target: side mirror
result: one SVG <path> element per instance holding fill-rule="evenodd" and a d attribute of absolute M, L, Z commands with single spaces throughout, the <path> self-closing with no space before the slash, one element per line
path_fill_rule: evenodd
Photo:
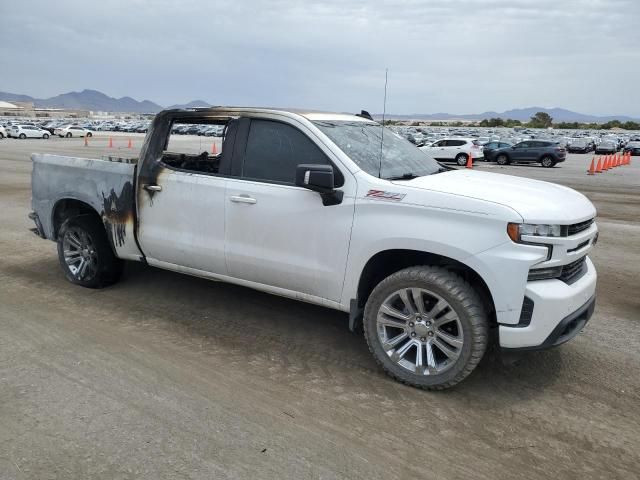
<path fill-rule="evenodd" d="M 334 188 L 334 174 L 332 165 L 316 164 L 299 164 L 296 170 L 296 185 L 319 193 L 323 201 L 323 205 L 328 206 L 342 203 L 343 192 Z"/>

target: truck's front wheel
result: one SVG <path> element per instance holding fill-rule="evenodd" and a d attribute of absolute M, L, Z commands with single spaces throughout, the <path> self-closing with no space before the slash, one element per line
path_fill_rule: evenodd
<path fill-rule="evenodd" d="M 75 217 L 68 220 L 61 226 L 57 241 L 59 261 L 67 279 L 72 283 L 89 288 L 100 288 L 108 286 L 118 281 L 123 269 L 123 261 L 117 258 L 108 242 L 105 229 L 98 217 L 88 216 Z"/>
<path fill-rule="evenodd" d="M 389 276 L 374 289 L 367 302 L 364 317 L 365 336 L 371 351 L 386 372 L 398 380 L 416 387 L 438 390 L 452 387 L 471 373 L 480 361 L 486 349 L 488 337 L 488 320 L 481 301 L 474 289 L 460 277 L 440 267 L 418 266 L 404 269 Z"/>

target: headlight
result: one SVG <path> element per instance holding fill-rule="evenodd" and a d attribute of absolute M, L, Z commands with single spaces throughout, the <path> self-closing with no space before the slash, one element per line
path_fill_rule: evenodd
<path fill-rule="evenodd" d="M 507 227 L 507 232 L 509 236 L 515 243 L 522 243 L 521 236 L 527 236 L 554 237 L 559 237 L 563 236 L 563 229 L 561 225 L 535 224 L 523 224 L 509 223 Z"/>

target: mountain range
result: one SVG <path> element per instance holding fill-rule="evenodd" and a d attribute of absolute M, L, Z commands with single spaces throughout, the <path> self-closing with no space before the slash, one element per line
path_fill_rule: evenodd
<path fill-rule="evenodd" d="M 33 102 L 36 107 L 41 108 L 60 108 L 95 111 L 116 112 L 145 113 L 156 113 L 166 108 L 189 108 L 206 107 L 211 104 L 201 100 L 195 100 L 185 104 L 172 105 L 168 107 L 164 107 L 156 103 L 149 100 L 138 101 L 130 97 L 115 98 L 98 91 L 86 89 L 80 92 L 71 92 L 62 94 L 48 98 L 36 98 L 26 95 L 4 92 L 0 92 L 0 100 L 8 102 Z"/>
<path fill-rule="evenodd" d="M 195 100 L 185 104 L 180 104 L 164 107 L 149 100 L 138 101 L 130 97 L 115 98 L 98 91 L 86 89 L 80 92 L 70 92 L 43 99 L 36 98 L 26 95 L 4 92 L 0 92 L 0 100 L 11 102 L 33 102 L 36 107 L 43 108 L 62 108 L 95 111 L 141 113 L 156 113 L 166 108 L 194 108 L 211 106 L 208 102 L 201 100 Z M 599 116 L 580 113 L 560 108 L 529 107 L 501 112 L 492 111 L 475 114 L 457 114 L 443 113 L 423 114 L 419 113 L 406 115 L 396 114 L 387 114 L 385 118 L 401 120 L 478 120 L 494 118 L 513 119 L 527 122 L 535 113 L 542 111 L 547 113 L 557 122 L 589 122 L 604 123 L 612 120 L 629 121 L 639 120 L 628 116 L 617 116 L 613 115 Z M 381 118 L 382 114 L 378 114 L 374 117 Z"/>

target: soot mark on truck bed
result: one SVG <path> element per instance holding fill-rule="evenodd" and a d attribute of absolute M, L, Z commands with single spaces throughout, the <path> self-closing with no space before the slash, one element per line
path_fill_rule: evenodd
<path fill-rule="evenodd" d="M 117 194 L 113 188 L 107 196 L 102 192 L 103 202 L 103 221 L 107 230 L 110 240 L 114 245 L 123 246 L 126 239 L 126 225 L 129 221 L 133 226 L 133 210 L 134 194 L 132 182 L 126 182 L 123 186 L 120 194 Z"/>

